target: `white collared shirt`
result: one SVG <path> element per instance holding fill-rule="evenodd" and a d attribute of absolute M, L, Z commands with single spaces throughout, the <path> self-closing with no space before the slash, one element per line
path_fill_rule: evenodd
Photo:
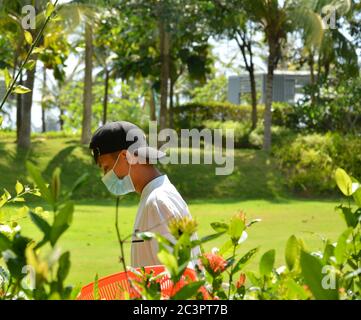
<path fill-rule="evenodd" d="M 135 237 L 134 233 L 149 231 L 155 233 L 159 233 L 171 240 L 175 238 L 170 234 L 167 223 L 174 218 L 181 218 L 185 216 L 190 216 L 188 206 L 172 183 L 165 174 L 154 179 L 147 184 L 142 191 L 138 211 L 136 217 L 134 226 L 131 250 L 131 265 L 135 267 L 157 265 L 161 264 L 157 258 L 158 248 L 158 244 L 155 239 L 143 241 Z M 197 258 L 200 254 L 200 249 L 197 247 L 192 250 L 192 257 Z M 192 240 L 197 239 L 197 235 L 193 234 Z M 193 262 L 188 266 L 193 268 Z"/>

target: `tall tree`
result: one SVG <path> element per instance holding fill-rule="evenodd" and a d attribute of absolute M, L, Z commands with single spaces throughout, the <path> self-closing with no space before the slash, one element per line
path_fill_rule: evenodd
<path fill-rule="evenodd" d="M 248 73 L 250 82 L 252 111 L 251 116 L 252 127 L 251 125 L 252 130 L 256 128 L 258 120 L 257 109 L 257 90 L 255 72 L 255 62 L 254 62 L 256 43 L 255 36 L 257 29 L 255 24 L 249 18 L 243 7 L 242 2 L 235 0 L 222 1 L 218 0 L 211 0 L 205 9 L 208 19 L 208 23 L 213 32 L 216 37 L 220 36 L 236 42 L 240 51 L 243 61 L 244 67 Z"/>
<path fill-rule="evenodd" d="M 134 32 L 128 31 L 130 33 L 137 32 L 139 42 L 140 36 L 147 43 L 151 43 L 151 54 L 148 56 L 144 55 L 149 49 L 145 50 L 143 44 L 139 44 L 139 50 L 142 54 L 138 56 L 137 61 L 131 60 L 133 66 L 125 69 L 134 70 L 137 65 L 143 76 L 148 75 L 154 76 L 157 80 L 154 84 L 154 88 L 159 88 L 160 96 L 160 111 L 159 120 L 160 128 L 164 128 L 169 123 L 168 106 L 169 96 L 172 83 L 177 78 L 171 76 L 175 74 L 171 66 L 175 66 L 174 59 L 178 59 L 182 51 L 188 53 L 182 50 L 192 48 L 192 42 L 196 46 L 200 46 L 198 40 L 203 31 L 200 27 L 202 23 L 200 6 L 204 3 L 199 1 L 191 0 L 184 1 L 180 0 L 124 0 L 119 4 L 118 0 L 114 3 L 123 13 L 127 12 L 129 27 Z M 197 67 L 202 67 L 204 59 L 198 59 L 199 65 L 193 64 L 192 68 L 195 72 Z M 188 69 L 192 64 L 191 60 L 196 61 L 193 56 L 189 56 L 188 65 Z M 134 50 L 131 55 L 135 57 Z"/>
<path fill-rule="evenodd" d="M 92 21 L 87 20 L 85 24 L 85 67 L 84 80 L 83 103 L 83 113 L 82 124 L 81 143 L 88 144 L 91 138 L 91 134 L 92 104 L 92 81 L 93 59 L 93 40 Z"/>
<path fill-rule="evenodd" d="M 314 41 L 319 41 L 322 37 L 322 22 L 320 16 L 305 6 L 303 6 L 303 1 L 256 0 L 243 1 L 243 8 L 249 17 L 253 22 L 258 24 L 265 36 L 265 41 L 268 46 L 267 68 L 266 91 L 266 99 L 264 117 L 264 138 L 263 149 L 270 152 L 271 146 L 272 105 L 273 99 L 273 84 L 274 72 L 281 57 L 282 47 L 287 40 L 287 34 L 299 28 L 307 26 L 311 32 L 307 35 Z"/>

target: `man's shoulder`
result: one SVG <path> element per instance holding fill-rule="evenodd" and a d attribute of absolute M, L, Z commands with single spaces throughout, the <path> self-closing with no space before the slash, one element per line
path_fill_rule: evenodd
<path fill-rule="evenodd" d="M 148 207 L 172 206 L 177 205 L 177 206 L 181 205 L 186 207 L 186 203 L 178 191 L 173 184 L 169 183 L 170 184 L 164 185 L 151 191 L 147 198 L 145 202 L 145 206 Z"/>

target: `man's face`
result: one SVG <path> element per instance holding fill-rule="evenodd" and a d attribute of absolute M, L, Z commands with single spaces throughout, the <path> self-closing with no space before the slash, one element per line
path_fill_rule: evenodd
<path fill-rule="evenodd" d="M 104 175 L 113 168 L 114 164 L 115 166 L 113 170 L 120 179 L 127 175 L 129 171 L 129 165 L 126 158 L 126 150 L 121 150 L 123 151 L 106 154 L 100 155 L 97 163 L 100 168 L 103 172 Z M 117 162 L 117 159 L 118 155 L 119 157 Z"/>

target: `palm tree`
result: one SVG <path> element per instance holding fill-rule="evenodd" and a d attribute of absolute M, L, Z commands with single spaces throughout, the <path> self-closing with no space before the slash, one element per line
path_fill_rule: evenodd
<path fill-rule="evenodd" d="M 306 28 L 302 30 L 301 35 L 303 42 L 303 52 L 304 60 L 309 66 L 311 78 L 311 100 L 314 106 L 316 102 L 316 93 L 318 90 L 317 82 L 326 82 L 329 75 L 331 64 L 339 63 L 337 61 L 346 61 L 341 69 L 347 77 L 357 75 L 359 71 L 357 53 L 354 44 L 346 37 L 338 26 L 325 27 L 322 39 L 319 43 L 308 42 L 307 35 L 310 31 Z M 351 0 L 336 1 L 330 0 L 315 0 L 304 3 L 309 9 L 320 15 L 326 11 L 335 14 L 339 17 L 344 16 L 351 8 Z"/>
<path fill-rule="evenodd" d="M 266 91 L 266 98 L 264 118 L 264 142 L 263 147 L 265 151 L 270 151 L 271 147 L 271 133 L 273 90 L 273 84 L 274 72 L 281 58 L 282 47 L 287 40 L 287 35 L 292 32 L 298 29 L 307 28 L 308 32 L 307 37 L 310 41 L 319 43 L 322 36 L 322 20 L 319 14 L 316 13 L 303 4 L 308 1 L 293 0 L 288 1 L 270 0 L 248 0 L 243 2 L 243 7 L 251 21 L 257 23 L 263 32 L 265 37 L 265 41 L 268 46 L 267 68 Z"/>

